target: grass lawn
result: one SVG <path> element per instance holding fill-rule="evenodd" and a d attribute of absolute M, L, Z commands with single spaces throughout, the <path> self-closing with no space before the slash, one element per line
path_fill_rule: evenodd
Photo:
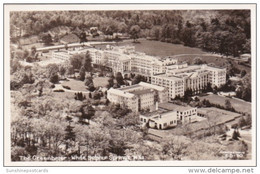
<path fill-rule="evenodd" d="M 140 43 L 132 43 L 132 41 L 130 39 L 129 41 L 121 42 L 118 43 L 118 45 L 131 45 L 135 46 L 136 51 L 145 53 L 148 55 L 163 57 L 176 55 L 181 54 L 206 54 L 201 49 L 197 48 L 193 48 L 181 45 L 182 44 L 173 44 L 164 42 L 147 40 L 140 40 Z"/>
<path fill-rule="evenodd" d="M 126 40 L 122 42 L 118 42 L 118 44 L 110 44 L 113 45 L 123 46 L 128 45 L 135 46 L 135 50 L 139 52 L 143 52 L 147 54 L 148 55 L 163 57 L 167 56 L 171 56 L 181 54 L 188 54 L 186 53 L 193 54 L 206 54 L 201 49 L 197 48 L 193 48 L 184 46 L 180 44 L 174 44 L 157 41 L 146 40 L 144 39 L 139 39 L 139 42 L 141 43 L 133 43 L 132 40 Z M 96 48 L 99 48 L 104 49 L 106 45 L 96 45 Z"/>
<path fill-rule="evenodd" d="M 86 87 L 83 81 L 73 79 L 69 79 L 69 81 L 65 81 L 61 83 L 63 84 L 61 85 L 68 86 L 72 89 L 70 90 L 81 91 L 87 91 L 86 88 Z"/>
<path fill-rule="evenodd" d="M 223 67 L 225 64 L 226 60 L 222 60 L 224 59 L 215 55 L 211 55 L 205 54 L 206 55 L 200 54 L 201 55 L 195 54 L 193 55 L 178 55 L 176 56 L 178 60 L 178 61 L 182 62 L 186 62 L 190 64 L 193 64 L 194 59 L 198 57 L 202 59 L 202 60 L 208 62 L 206 63 L 211 63 L 216 65 L 217 66 Z"/>
<path fill-rule="evenodd" d="M 74 99 L 74 93 L 68 92 L 53 92 L 54 99 L 55 98 L 61 98 L 65 100 L 70 99 Z"/>
<path fill-rule="evenodd" d="M 110 78 L 106 77 L 97 77 L 93 79 L 94 86 L 96 87 L 100 86 L 105 87 L 108 85 L 108 79 Z"/>
<path fill-rule="evenodd" d="M 224 106 L 225 106 L 225 101 L 226 99 L 230 100 L 232 107 L 234 107 L 234 109 L 240 112 L 252 113 L 251 112 L 251 104 L 247 102 L 241 100 L 230 98 L 225 97 L 216 95 L 214 94 L 210 94 L 212 95 L 203 96 L 198 98 L 202 101 L 204 99 L 206 99 L 210 101 L 211 103 L 218 104 Z"/>

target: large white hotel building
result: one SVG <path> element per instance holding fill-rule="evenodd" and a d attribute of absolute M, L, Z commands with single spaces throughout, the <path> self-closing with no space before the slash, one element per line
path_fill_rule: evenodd
<path fill-rule="evenodd" d="M 61 59 L 68 59 L 71 55 L 79 53 L 84 53 L 88 51 L 92 59 L 92 63 L 105 66 L 110 68 L 114 73 L 121 72 L 122 75 L 132 73 L 139 74 L 147 77 L 148 81 L 152 84 L 168 88 L 168 100 L 173 99 L 177 96 L 183 96 L 185 91 L 190 88 L 195 94 L 201 92 L 210 83 L 212 87 L 216 86 L 219 87 L 226 83 L 226 68 L 218 68 L 205 65 L 188 65 L 187 63 L 179 64 L 178 63 L 177 59 L 168 57 L 164 58 L 161 58 L 144 54 L 145 53 L 136 52 L 134 46 L 124 46 L 116 47 L 108 46 L 103 50 L 89 47 L 84 49 L 79 49 L 72 51 L 67 51 L 53 52 L 53 57 Z"/>
<path fill-rule="evenodd" d="M 185 91 L 190 88 L 195 94 L 200 92 L 207 87 L 207 86 L 209 82 L 212 86 L 216 86 L 219 87 L 224 84 L 226 83 L 226 69 L 224 68 L 218 68 L 212 67 L 205 65 L 192 65 L 188 66 L 188 65 L 189 64 L 185 63 L 183 64 L 179 64 L 168 66 L 167 67 L 166 73 L 153 75 L 152 78 L 151 83 L 157 85 L 162 86 L 168 88 L 168 94 L 169 99 L 173 99 L 177 96 L 183 96 Z"/>
<path fill-rule="evenodd" d="M 144 110 L 149 110 L 151 111 L 156 109 L 156 105 L 158 105 L 158 103 L 163 103 L 168 102 L 168 97 L 167 93 L 168 91 L 166 88 L 151 84 L 143 82 L 139 82 L 141 83 L 135 85 L 114 89 L 115 88 L 110 88 L 107 92 L 107 97 L 109 101 L 113 103 L 128 106 L 126 107 L 130 109 L 134 112 L 138 112 Z"/>

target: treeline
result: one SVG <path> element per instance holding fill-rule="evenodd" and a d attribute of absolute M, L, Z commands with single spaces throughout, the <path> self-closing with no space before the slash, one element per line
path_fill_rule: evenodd
<path fill-rule="evenodd" d="M 171 10 L 163 11 L 158 10 L 154 11 L 60 11 L 38 12 L 12 12 L 10 15 L 10 23 L 11 33 L 21 29 L 27 36 L 36 35 L 46 32 L 56 27 L 65 26 L 70 27 L 71 31 L 79 29 L 83 31 L 89 29 L 92 27 L 96 27 L 105 34 L 109 35 L 117 32 L 131 34 L 131 29 L 134 26 L 141 30 L 135 35 L 134 39 L 141 37 L 148 37 L 151 39 L 178 44 L 183 44 L 192 47 L 199 47 L 207 51 L 216 52 L 227 56 L 229 55 L 238 56 L 243 53 L 250 53 L 251 48 L 250 47 L 251 38 L 250 31 L 250 10 Z"/>

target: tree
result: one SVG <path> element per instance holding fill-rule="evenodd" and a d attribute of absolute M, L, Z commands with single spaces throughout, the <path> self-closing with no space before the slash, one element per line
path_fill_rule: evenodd
<path fill-rule="evenodd" d="M 52 76 L 56 74 L 58 74 L 59 70 L 59 68 L 57 64 L 51 64 L 47 65 L 46 69 L 47 67 L 47 74 L 49 75 L 46 75 L 50 78 Z"/>
<path fill-rule="evenodd" d="M 79 54 L 77 54 L 73 55 L 70 59 L 70 63 L 73 67 L 75 69 L 80 69 L 82 66 L 82 60 L 84 57 L 83 56 Z"/>
<path fill-rule="evenodd" d="M 232 109 L 232 106 L 230 100 L 226 99 L 225 102 L 225 108 L 229 110 L 230 109 Z"/>
<path fill-rule="evenodd" d="M 244 70 L 242 70 L 240 74 L 242 78 L 243 77 L 246 75 L 246 71 Z"/>
<path fill-rule="evenodd" d="M 58 83 L 59 81 L 59 77 L 57 73 L 52 73 L 50 76 L 50 82 L 54 83 Z"/>
<path fill-rule="evenodd" d="M 45 34 L 42 36 L 42 40 L 45 45 L 50 45 L 52 42 L 52 38 L 50 34 Z"/>
<path fill-rule="evenodd" d="M 72 65 L 69 65 L 65 67 L 67 68 L 66 73 L 68 75 L 74 75 L 75 77 L 75 73 L 74 68 Z"/>
<path fill-rule="evenodd" d="M 68 51 L 68 47 L 69 49 L 67 42 L 64 47 L 66 51 L 67 49 Z"/>
<path fill-rule="evenodd" d="M 65 75 L 66 71 L 66 67 L 64 66 L 59 66 L 59 74 L 63 77 Z"/>
<path fill-rule="evenodd" d="M 113 78 L 109 78 L 108 81 L 107 88 L 110 88 L 114 86 L 114 79 Z"/>
<path fill-rule="evenodd" d="M 130 32 L 131 38 L 135 41 L 133 42 L 137 42 L 137 40 L 139 37 L 140 32 L 141 30 L 139 26 L 138 25 L 134 25 L 130 28 Z"/>
<path fill-rule="evenodd" d="M 99 92 L 94 92 L 93 99 L 98 100 L 102 97 L 101 96 Z"/>
<path fill-rule="evenodd" d="M 85 79 L 85 74 L 86 70 L 85 70 L 84 66 L 82 66 L 79 72 L 79 79 L 82 81 L 86 80 Z"/>
<path fill-rule="evenodd" d="M 86 33 L 85 32 L 81 32 L 79 37 L 80 39 L 80 43 L 82 43 L 87 42 Z"/>
<path fill-rule="evenodd" d="M 65 129 L 65 135 L 64 139 L 66 142 L 66 150 L 68 150 L 69 146 L 73 140 L 74 142 L 76 137 L 74 130 L 73 132 L 74 127 L 71 126 L 72 118 L 68 116 L 67 115 L 66 119 L 69 123 Z"/>
<path fill-rule="evenodd" d="M 31 48 L 31 56 L 35 57 L 36 52 L 36 48 L 37 47 L 33 46 Z"/>
<path fill-rule="evenodd" d="M 234 130 L 233 134 L 232 135 L 232 139 L 237 140 L 239 140 L 240 136 L 241 138 L 239 131 L 238 130 Z"/>
<path fill-rule="evenodd" d="M 137 84 L 142 81 L 145 82 L 146 81 L 144 76 L 142 76 L 138 74 L 139 75 L 135 75 L 133 80 L 132 81 L 133 86 L 135 84 Z"/>
<path fill-rule="evenodd" d="M 83 120 L 81 119 L 85 119 L 90 120 L 95 114 L 95 110 L 91 105 L 87 105 L 83 104 L 80 109 L 81 114 L 82 114 L 80 119 Z"/>
<path fill-rule="evenodd" d="M 126 84 L 124 83 L 124 79 L 121 73 L 119 72 L 118 72 L 115 77 L 116 80 L 119 86 Z"/>
<path fill-rule="evenodd" d="M 90 86 L 88 85 L 93 84 L 93 80 L 92 76 L 87 76 L 85 80 L 85 86 Z"/>
<path fill-rule="evenodd" d="M 27 59 L 29 55 L 29 51 L 26 49 L 25 51 L 24 49 L 23 55 L 23 59 Z"/>
<path fill-rule="evenodd" d="M 194 59 L 194 63 L 193 64 L 197 65 L 206 64 L 206 62 L 201 59 L 202 58 L 197 57 Z"/>
<path fill-rule="evenodd" d="M 82 65 L 83 67 L 84 65 L 84 67 L 87 72 L 91 72 L 92 70 L 92 66 L 91 62 L 92 62 L 89 52 L 87 51 L 83 60 Z"/>

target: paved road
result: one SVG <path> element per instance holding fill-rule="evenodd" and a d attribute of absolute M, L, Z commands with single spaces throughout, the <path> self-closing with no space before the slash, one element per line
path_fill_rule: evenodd
<path fill-rule="evenodd" d="M 94 45 L 103 44 L 107 44 L 116 43 L 114 42 L 86 42 L 82 43 L 76 43 L 68 44 L 69 49 L 71 47 L 79 47 L 84 45 L 85 46 L 93 47 L 91 46 Z M 52 50 L 65 48 L 65 45 L 64 44 L 62 45 L 51 46 L 47 47 L 37 48 L 37 51 Z"/>

